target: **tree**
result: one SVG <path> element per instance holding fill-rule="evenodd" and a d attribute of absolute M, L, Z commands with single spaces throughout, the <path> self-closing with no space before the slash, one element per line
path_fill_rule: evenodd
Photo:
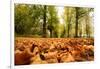
<path fill-rule="evenodd" d="M 78 7 L 74 8 L 76 9 L 76 17 L 75 28 L 75 37 L 78 37 L 78 24 L 79 14 L 78 10 L 80 9 Z"/>
<path fill-rule="evenodd" d="M 32 24 L 31 33 L 34 35 L 42 35 L 42 30 L 43 26 L 42 28 L 43 24 L 43 14 L 44 10 L 43 12 L 44 9 L 42 5 L 29 5 L 30 7 L 30 14 L 32 18 Z"/>
<path fill-rule="evenodd" d="M 45 5 L 44 4 L 44 8 L 43 13 L 44 11 L 43 18 L 43 23 L 44 21 L 43 26 L 43 37 L 47 37 L 46 33 L 47 34 L 46 30 L 47 28 L 46 18 L 47 6 Z"/>
<path fill-rule="evenodd" d="M 29 14 L 29 6 L 24 4 L 23 5 L 17 4 L 16 3 L 14 10 L 15 8 L 15 30 L 16 34 L 21 34 L 22 35 L 26 33 L 27 34 L 28 34 L 32 24 L 32 20 L 30 15 Z"/>
<path fill-rule="evenodd" d="M 56 34 L 56 38 L 57 36 L 57 28 L 56 30 L 57 26 L 58 22 L 59 24 L 58 20 L 56 8 L 53 6 L 48 6 L 48 17 L 47 15 L 48 21 L 47 20 L 48 24 L 48 29 L 50 32 L 50 37 L 52 38 L 54 35 L 55 37 L 54 32 Z"/>
<path fill-rule="evenodd" d="M 54 6 L 40 5 L 24 4 L 15 4 L 15 9 L 14 7 L 15 12 L 14 14 L 15 18 L 14 16 L 15 24 L 14 23 L 15 27 L 15 35 L 26 35 L 31 36 L 29 35 L 42 37 L 46 38 L 45 37 L 55 38 L 54 37 L 58 38 L 63 37 L 77 37 L 75 38 L 79 37 L 83 37 L 84 36 L 89 37 L 93 36 L 93 16 L 90 16 L 91 12 L 93 15 L 93 8 L 89 8 L 77 7 L 58 7 Z M 59 10 L 62 9 L 62 11 Z M 62 14 L 63 12 L 63 16 Z"/>
<path fill-rule="evenodd" d="M 92 31 L 91 28 L 92 27 L 91 24 L 92 24 L 92 22 L 90 23 L 91 20 L 90 20 L 91 18 L 89 14 L 91 13 L 91 11 L 93 11 L 92 8 L 79 8 L 79 10 L 78 11 L 80 11 L 78 12 L 79 13 L 79 16 L 78 17 L 79 17 L 79 26 L 78 27 L 80 28 L 78 30 L 79 32 L 78 33 L 80 35 L 80 37 L 82 37 L 82 35 L 85 35 L 86 37 L 90 37 L 91 32 Z M 84 31 L 82 32 L 82 31 Z M 86 32 L 86 33 L 85 32 Z M 85 34 L 84 34 L 85 33 Z"/>
<path fill-rule="evenodd" d="M 73 27 L 71 26 L 75 24 L 72 23 L 75 23 L 75 9 L 72 7 L 65 7 L 64 10 L 64 17 L 66 29 L 65 27 L 66 31 L 65 32 L 65 36 L 70 37 L 72 33 L 73 28 L 72 30 Z"/>

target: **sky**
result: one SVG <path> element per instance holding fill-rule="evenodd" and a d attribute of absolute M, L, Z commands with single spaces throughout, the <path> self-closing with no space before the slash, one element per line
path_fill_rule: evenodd
<path fill-rule="evenodd" d="M 62 25 L 64 22 L 64 21 L 62 16 L 64 11 L 64 7 L 63 6 L 60 6 L 56 7 L 57 9 L 59 20 L 59 21 Z"/>

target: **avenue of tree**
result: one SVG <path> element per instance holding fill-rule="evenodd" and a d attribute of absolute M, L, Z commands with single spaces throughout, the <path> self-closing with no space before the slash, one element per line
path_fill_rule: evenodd
<path fill-rule="evenodd" d="M 30 36 L 35 37 L 52 38 L 64 38 L 77 37 L 75 38 L 80 37 L 87 37 L 85 38 L 95 37 L 93 36 L 94 34 L 94 25 L 93 27 L 94 23 L 93 21 L 94 13 L 93 15 L 94 10 L 93 8 L 81 7 L 66 7 L 68 6 L 63 7 L 63 11 L 65 11 L 61 13 L 64 15 L 61 15 L 63 21 L 62 21 L 63 23 L 62 24 L 58 15 L 59 10 L 56 9 L 60 7 L 55 6 L 41 5 L 24 4 L 15 4 L 14 11 L 15 30 L 15 35 L 18 36 Z"/>

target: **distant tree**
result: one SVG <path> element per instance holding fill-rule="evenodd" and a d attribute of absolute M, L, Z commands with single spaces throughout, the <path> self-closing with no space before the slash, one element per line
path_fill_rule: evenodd
<path fill-rule="evenodd" d="M 57 34 L 57 29 L 56 29 L 57 28 L 57 25 L 59 22 L 58 22 L 57 11 L 56 8 L 54 6 L 48 6 L 48 15 L 47 18 L 48 18 L 48 21 L 47 22 L 48 22 L 48 29 L 50 31 L 50 37 L 52 38 L 53 36 L 55 36 L 55 34 Z M 56 33 L 54 34 L 54 33 Z"/>
<path fill-rule="evenodd" d="M 31 17 L 29 13 L 30 13 L 29 8 L 29 6 L 24 4 L 23 5 L 17 4 L 16 3 L 14 10 L 15 8 L 15 14 L 14 12 L 15 16 L 15 32 L 18 34 L 28 34 L 30 29 L 32 25 L 32 21 Z"/>
<path fill-rule="evenodd" d="M 79 13 L 79 8 L 78 7 L 74 8 L 76 9 L 76 17 L 75 28 L 75 37 L 78 37 L 78 25 Z"/>
<path fill-rule="evenodd" d="M 46 14 L 47 11 L 47 6 L 45 5 L 44 4 L 44 8 L 43 13 L 44 11 L 43 18 L 43 37 L 47 37 L 47 31 L 46 33 L 47 25 L 46 21 L 47 15 L 46 16 L 47 12 Z"/>
<path fill-rule="evenodd" d="M 71 30 L 73 24 L 71 24 L 76 22 L 74 22 L 75 18 L 74 20 L 75 14 L 75 9 L 72 7 L 65 7 L 64 10 L 64 16 L 65 24 L 66 28 L 64 29 L 66 29 L 65 34 L 67 37 L 70 37 L 72 32 L 71 33 L 72 28 Z"/>
<path fill-rule="evenodd" d="M 47 37 L 54 38 L 54 37 L 58 38 L 63 37 L 77 37 L 75 38 L 80 37 L 90 37 L 92 36 L 93 38 L 93 27 L 94 29 L 93 24 L 94 26 L 93 20 L 93 16 L 90 16 L 91 13 L 93 15 L 94 10 L 93 8 L 77 7 L 64 7 L 64 11 L 63 13 L 62 11 L 63 15 L 61 14 L 60 16 L 58 15 L 59 11 L 57 9 L 60 7 L 53 6 L 41 5 L 25 4 L 15 4 L 14 10 L 15 10 L 14 14 L 15 28 L 15 35 L 32 35 L 36 36 L 34 35 L 41 37 L 45 37 L 43 38 Z"/>

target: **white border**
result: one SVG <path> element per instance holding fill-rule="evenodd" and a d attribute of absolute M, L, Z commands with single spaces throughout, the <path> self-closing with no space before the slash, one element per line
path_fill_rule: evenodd
<path fill-rule="evenodd" d="M 60 0 L 62 1 L 56 0 L 14 0 L 14 3 L 19 3 L 32 4 L 36 4 L 49 5 L 54 5 L 67 6 L 72 6 L 81 7 L 79 6 L 84 7 L 95 7 L 95 0 Z"/>
<path fill-rule="evenodd" d="M 11 42 L 10 45 L 10 56 L 11 54 L 10 62 L 11 60 L 10 65 L 11 69 L 14 69 L 14 2 L 15 1 L 11 0 L 10 4 L 12 5 L 10 5 L 11 13 L 10 12 L 11 16 L 10 18 L 11 18 L 10 22 L 11 20 L 10 32 L 11 32 L 10 37 L 11 37 L 10 42 Z"/>
<path fill-rule="evenodd" d="M 94 0 L 92 1 L 82 0 L 84 1 L 79 0 L 75 1 L 77 0 L 62 0 L 64 1 L 60 0 L 62 1 L 54 0 L 13 0 L 15 1 L 12 0 L 11 3 L 11 27 L 10 28 L 11 32 L 11 36 L 10 34 L 11 38 L 11 49 L 10 47 L 11 51 L 11 68 L 14 69 L 34 69 L 32 68 L 37 69 L 57 69 L 55 68 L 59 69 L 63 68 L 64 69 L 68 68 L 69 69 L 74 69 L 74 68 L 78 69 L 76 68 L 80 69 L 81 67 L 79 66 L 86 67 L 84 68 L 90 67 L 88 66 L 94 67 L 95 62 L 76 62 L 72 63 L 74 62 L 70 63 L 62 63 L 56 64 L 58 63 L 52 64 L 43 64 L 29 65 L 15 66 L 14 63 L 14 3 L 20 3 L 31 4 L 35 4 L 50 5 L 62 6 L 66 6 L 81 7 L 88 7 L 95 8 L 95 4 Z"/>
<path fill-rule="evenodd" d="M 10 64 L 10 8 L 9 10 L 10 6 L 10 1 L 8 0 L 4 1 L 6 0 L 2 0 L 2 2 L 0 2 L 0 69 L 5 69 L 9 68 Z"/>

